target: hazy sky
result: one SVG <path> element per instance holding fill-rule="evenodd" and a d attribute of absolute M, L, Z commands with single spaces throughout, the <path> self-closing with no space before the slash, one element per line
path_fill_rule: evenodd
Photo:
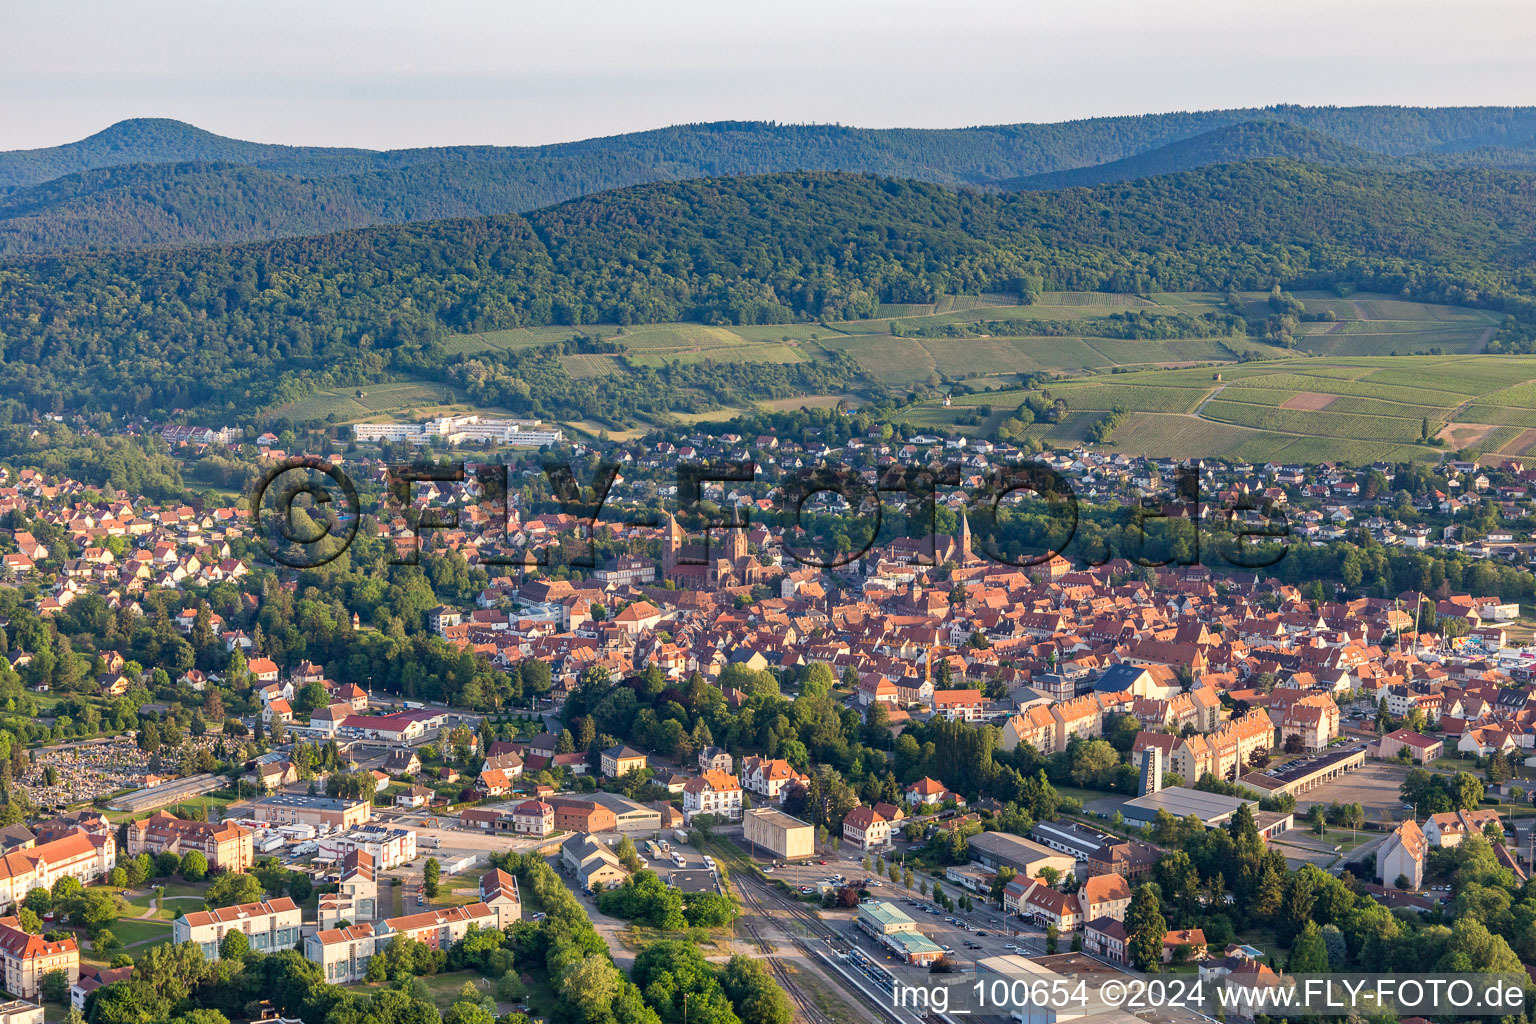
<path fill-rule="evenodd" d="M 767 119 L 887 126 L 941 127 L 1276 103 L 1536 104 L 1536 8 L 1524 0 L 1285 0 L 1072 0 L 1066 3 L 1023 0 L 702 0 L 431 0 L 10 0 L 0 14 L 0 149 L 46 146 L 78 139 L 126 117 L 175 117 L 225 135 L 270 142 L 387 147 L 467 143 L 537 144 L 700 120 Z"/>

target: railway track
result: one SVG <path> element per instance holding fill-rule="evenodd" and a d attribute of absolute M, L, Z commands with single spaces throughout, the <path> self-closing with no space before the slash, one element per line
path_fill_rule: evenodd
<path fill-rule="evenodd" d="M 797 1018 L 807 1024 L 840 1024 L 816 1004 L 777 955 L 778 948 L 765 937 L 756 919 L 750 915 L 743 918 L 743 923 L 755 946 L 766 962 L 769 970 L 795 1005 L 797 1009 Z M 744 883 L 737 887 L 755 915 L 765 920 L 769 917 L 768 908 L 754 886 Z"/>

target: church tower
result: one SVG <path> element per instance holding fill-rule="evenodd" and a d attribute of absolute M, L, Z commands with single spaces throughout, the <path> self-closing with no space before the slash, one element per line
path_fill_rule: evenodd
<path fill-rule="evenodd" d="M 748 557 L 747 529 L 743 526 L 738 528 L 728 528 L 727 556 L 733 565 L 738 565 Z"/>
<path fill-rule="evenodd" d="M 664 512 L 666 519 L 662 548 L 663 574 L 668 576 L 676 566 L 679 553 L 684 542 L 684 532 L 670 512 Z"/>
<path fill-rule="evenodd" d="M 972 546 L 972 536 L 965 510 L 962 507 L 958 532 L 958 560 L 961 565 L 967 564 L 973 559 Z"/>

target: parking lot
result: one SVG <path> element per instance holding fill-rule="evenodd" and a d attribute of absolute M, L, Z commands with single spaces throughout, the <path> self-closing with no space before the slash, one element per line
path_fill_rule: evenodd
<path fill-rule="evenodd" d="M 1343 804 L 1358 802 L 1362 805 L 1369 820 L 1394 821 L 1406 818 L 1410 813 L 1401 807 L 1400 787 L 1407 771 L 1403 766 L 1368 761 L 1365 765 L 1297 796 L 1298 825 L 1308 808 L 1317 803 L 1325 805 L 1335 802 Z"/>

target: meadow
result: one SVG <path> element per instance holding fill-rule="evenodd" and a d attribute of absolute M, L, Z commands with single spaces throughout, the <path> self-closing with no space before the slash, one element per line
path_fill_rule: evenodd
<path fill-rule="evenodd" d="M 1315 459 L 1439 459 L 1454 451 L 1536 459 L 1536 357 L 1494 356 L 1483 352 L 1496 320 L 1479 310 L 1366 294 L 1296 293 L 1307 313 L 1290 348 L 1240 336 L 1137 341 L 1111 337 L 1121 325 L 1107 318 L 1126 311 L 1192 316 L 1230 312 L 1225 296 L 1212 293 L 1149 293 L 1045 292 L 1027 306 L 1008 293 L 943 297 L 930 304 L 886 304 L 864 320 L 735 326 L 682 323 L 528 328 L 449 337 L 443 347 L 452 354 L 519 349 L 585 335 L 615 340 L 623 355 L 577 353 L 560 357 L 572 377 L 597 378 L 623 372 L 624 361 L 649 366 L 695 362 L 798 362 L 844 353 L 858 363 L 870 385 L 899 389 L 932 384 L 951 392 L 950 408 L 937 399 L 906 408 L 901 419 L 915 426 L 990 435 L 1019 405 L 1025 379 L 1046 375 L 1053 396 L 1066 399 L 1071 413 L 1062 424 L 1030 424 L 1024 433 L 1048 444 L 1075 444 L 1112 409 L 1127 414 L 1108 443 L 1158 455 Z M 315 394 L 274 411 L 297 419 L 333 417 L 334 423 L 469 410 L 454 389 L 418 379 L 369 386 L 364 397 L 343 389 Z M 859 403 L 868 398 L 858 386 L 845 395 L 808 395 L 761 404 L 766 410 Z M 1267 312 L 1267 294 L 1240 295 L 1249 316 Z M 1038 333 L 1041 321 L 1072 324 L 1070 337 Z M 914 337 L 950 325 L 968 325 L 960 337 Z M 743 410 L 733 408 L 686 419 L 717 419 Z M 975 406 L 992 406 L 979 418 Z M 569 424 L 590 432 L 593 424 Z"/>

